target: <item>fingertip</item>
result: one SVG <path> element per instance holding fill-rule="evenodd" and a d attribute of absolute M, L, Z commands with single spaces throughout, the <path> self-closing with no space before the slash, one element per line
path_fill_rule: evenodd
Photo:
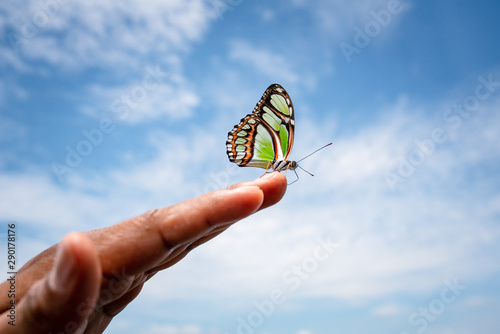
<path fill-rule="evenodd" d="M 253 181 L 252 183 L 256 185 L 263 191 L 264 195 L 264 200 L 261 209 L 268 207 L 275 204 L 280 201 L 286 192 L 287 186 L 287 180 L 285 175 L 279 172 L 273 172 L 266 174 L 260 178 Z"/>
<path fill-rule="evenodd" d="M 281 200 L 285 193 L 287 188 L 287 180 L 285 175 L 279 172 L 271 172 L 264 175 L 252 181 L 247 181 L 235 184 L 229 187 L 228 189 L 238 189 L 244 187 L 255 186 L 259 188 L 262 192 L 264 197 L 262 203 L 258 209 L 262 209 L 270 206 L 275 204 Z"/>
<path fill-rule="evenodd" d="M 92 284 L 87 284 L 87 288 L 91 288 L 94 284 L 94 289 L 90 289 L 97 291 L 100 281 L 100 262 L 96 251 L 90 239 L 82 233 L 70 232 L 62 240 L 58 245 L 54 260 L 53 267 L 48 278 L 48 282 L 52 289 L 56 291 L 66 291 L 73 290 L 75 284 L 79 285 L 84 282 L 95 282 Z M 88 291 L 91 295 L 95 294 Z"/>
<path fill-rule="evenodd" d="M 73 293 L 73 298 L 78 298 L 78 294 L 87 296 L 89 301 L 96 301 L 102 278 L 102 273 L 100 260 L 97 251 L 89 237 L 82 233 L 74 232 L 70 232 L 61 241 L 60 247 L 65 247 L 69 257 L 72 257 L 72 260 L 67 262 L 64 261 L 60 267 L 60 270 L 53 268 L 51 273 L 55 273 L 58 277 L 63 276 L 65 271 L 70 272 L 69 265 L 73 262 L 76 267 L 71 273 L 73 275 L 72 279 L 75 280 L 77 286 L 82 287 L 77 289 Z M 57 256 L 53 267 L 57 267 Z M 71 278 L 68 278 L 68 285 L 70 285 Z"/>
<path fill-rule="evenodd" d="M 70 232 L 63 238 L 62 242 L 66 244 L 71 250 L 73 254 L 79 263 L 88 263 L 89 261 L 94 262 L 94 260 L 98 259 L 97 253 L 91 241 L 85 234 L 76 232 Z"/>
<path fill-rule="evenodd" d="M 73 250 L 71 236 L 66 235 L 57 247 L 56 253 L 54 258 L 53 267 L 48 277 L 48 284 L 52 290 L 60 293 L 69 290 L 71 290 L 76 283 L 77 276 L 80 270 L 77 259 Z"/>

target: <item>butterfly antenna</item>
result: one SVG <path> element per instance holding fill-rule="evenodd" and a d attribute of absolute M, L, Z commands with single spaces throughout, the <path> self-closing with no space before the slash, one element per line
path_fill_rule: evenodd
<path fill-rule="evenodd" d="M 320 148 L 309 154 L 303 158 L 297 161 L 297 163 L 305 159 L 319 151 L 330 145 L 332 145 L 332 141 L 331 143 L 325 145 Z M 311 175 L 312 175 L 312 174 L 306 171 L 308 173 Z M 303 169 L 302 167 L 301 169 Z"/>

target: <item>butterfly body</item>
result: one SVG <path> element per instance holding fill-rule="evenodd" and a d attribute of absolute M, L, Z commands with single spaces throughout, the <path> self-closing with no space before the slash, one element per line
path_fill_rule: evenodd
<path fill-rule="evenodd" d="M 288 160 L 293 145 L 294 133 L 294 110 L 292 102 L 288 94 L 283 87 L 278 84 L 273 84 L 268 87 L 261 99 L 257 104 L 252 113 L 241 119 L 240 123 L 235 126 L 228 134 L 228 138 L 226 144 L 229 160 L 242 167 L 257 167 L 267 169 L 271 168 L 276 171 L 293 170 L 298 166 L 297 162 Z"/>
<path fill-rule="evenodd" d="M 282 160 L 275 160 L 270 163 L 270 167 L 275 171 L 279 171 L 294 170 L 298 167 L 298 165 L 296 161 Z"/>

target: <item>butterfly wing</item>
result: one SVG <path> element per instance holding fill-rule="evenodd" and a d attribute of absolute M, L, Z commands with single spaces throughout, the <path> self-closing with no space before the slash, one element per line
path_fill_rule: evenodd
<path fill-rule="evenodd" d="M 293 105 L 289 96 L 285 89 L 276 83 L 267 88 L 261 99 L 257 104 L 252 113 L 243 118 L 228 134 L 227 144 L 227 153 L 230 160 L 240 166 L 267 168 L 269 167 L 269 162 L 276 160 L 287 160 L 293 146 L 294 130 L 294 112 Z"/>

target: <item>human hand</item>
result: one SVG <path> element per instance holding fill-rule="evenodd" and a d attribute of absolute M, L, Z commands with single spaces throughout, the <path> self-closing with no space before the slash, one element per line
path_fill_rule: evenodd
<path fill-rule="evenodd" d="M 171 206 L 149 211 L 141 215 L 106 228 L 80 233 L 70 233 L 59 243 L 49 248 L 32 259 L 21 268 L 16 276 L 16 291 L 15 326 L 9 325 L 8 310 L 10 300 L 6 298 L 10 286 L 7 281 L 0 285 L 1 333 L 28 333 L 35 334 L 58 333 L 102 333 L 115 315 L 124 309 L 139 293 L 145 282 L 159 271 L 174 265 L 196 247 L 215 237 L 234 223 L 260 210 L 276 203 L 282 198 L 286 190 L 286 177 L 277 171 L 253 181 L 239 183 L 226 189 L 215 191 Z"/>

